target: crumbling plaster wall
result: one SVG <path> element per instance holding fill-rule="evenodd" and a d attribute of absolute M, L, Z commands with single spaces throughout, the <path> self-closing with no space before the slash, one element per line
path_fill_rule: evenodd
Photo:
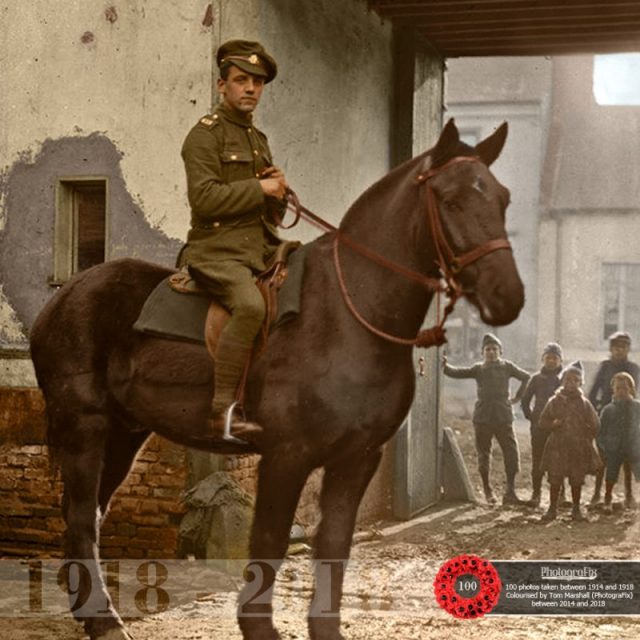
<path fill-rule="evenodd" d="M 0 348 L 26 344 L 25 336 L 37 312 L 54 291 L 48 284 L 52 271 L 55 184 L 60 177 L 97 174 L 109 178 L 108 259 L 130 255 L 169 264 L 187 233 L 189 216 L 180 150 L 185 134 L 216 100 L 214 51 L 221 41 L 236 37 L 261 40 L 278 60 L 280 74 L 265 92 L 255 123 L 269 134 L 274 155 L 305 204 L 336 224 L 357 195 L 389 169 L 391 94 L 391 27 L 368 9 L 365 1 L 215 0 L 211 3 L 173 0 L 88 1 L 51 3 L 37 0 L 0 6 L 0 60 L 3 82 L 0 103 Z M 4 370 L 0 384 L 32 384 L 33 378 Z M 319 234 L 318 229 L 301 225 L 287 235 L 308 241 Z"/>
<path fill-rule="evenodd" d="M 55 291 L 47 284 L 53 272 L 53 239 L 56 182 L 62 177 L 99 176 L 108 178 L 107 259 L 130 255 L 171 265 L 186 232 L 189 216 L 180 148 L 185 134 L 197 119 L 211 108 L 212 28 L 203 24 L 207 3 L 160 0 L 99 1 L 51 3 L 35 0 L 28 3 L 9 2 L 0 8 L 0 66 L 2 81 L 0 106 L 0 343 L 4 356 L 0 370 L 0 384 L 16 386 L 34 384 L 29 362 L 25 358 L 7 359 L 8 350 L 24 348 L 29 327 L 43 304 Z"/>

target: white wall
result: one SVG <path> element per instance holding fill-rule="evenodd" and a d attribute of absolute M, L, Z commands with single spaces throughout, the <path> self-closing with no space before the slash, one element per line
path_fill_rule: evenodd
<path fill-rule="evenodd" d="M 277 60 L 279 72 L 275 80 L 267 86 L 256 117 L 256 125 L 267 133 L 275 162 L 283 168 L 291 186 L 298 194 L 305 206 L 334 223 L 338 222 L 348 206 L 365 189 L 389 170 L 391 91 L 391 27 L 368 9 L 365 0 L 338 2 L 331 0 L 299 2 L 292 0 L 217 0 L 214 4 L 217 16 L 215 37 L 219 43 L 232 38 L 258 39 Z M 301 224 L 288 236 L 308 240 L 319 234 L 314 228 Z"/>
<path fill-rule="evenodd" d="M 11 2 L 3 11 L 0 30 L 3 89 L 0 93 L 0 165 L 8 166 L 21 154 L 36 154 L 43 140 L 105 132 L 123 154 L 121 166 L 130 192 L 140 204 L 150 225 L 162 227 L 168 235 L 177 237 L 183 233 L 185 204 L 183 170 L 179 152 L 186 130 L 207 110 L 210 102 L 211 30 L 201 25 L 206 3 L 189 0 L 129 0 L 125 3 L 113 3 L 118 17 L 111 23 L 104 12 L 110 5 L 101 0 L 66 1 L 53 3 L 43 0 L 25 2 Z M 0 225 L 8 213 L 0 208 Z M 83 34 L 90 42 L 82 43 Z"/>

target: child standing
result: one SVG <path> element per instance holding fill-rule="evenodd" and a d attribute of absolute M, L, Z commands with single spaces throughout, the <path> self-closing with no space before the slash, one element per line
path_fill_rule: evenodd
<path fill-rule="evenodd" d="M 473 417 L 479 472 L 482 480 L 485 497 L 490 504 L 495 504 L 496 500 L 489 479 L 492 446 L 494 436 L 502 449 L 506 476 L 506 488 L 503 498 L 503 505 L 521 503 L 515 492 L 515 477 L 519 469 L 519 451 L 513 428 L 513 414 L 512 405 L 519 401 L 529 379 L 529 374 L 511 362 L 502 358 L 502 343 L 494 334 L 486 333 L 482 341 L 483 362 L 476 363 L 470 367 L 452 367 L 443 356 L 444 374 L 452 378 L 472 378 L 476 380 L 477 394 Z M 520 380 L 521 384 L 515 397 L 510 398 L 509 389 L 509 382 L 512 377 Z"/>
<path fill-rule="evenodd" d="M 549 432 L 542 458 L 540 468 L 542 472 L 548 472 L 550 487 L 550 507 L 541 520 L 548 521 L 556 518 L 560 487 L 565 477 L 569 479 L 573 503 L 572 518 L 577 521 L 586 519 L 580 509 L 581 489 L 586 475 L 597 473 L 601 465 L 600 457 L 594 447 L 593 440 L 598 431 L 599 421 L 596 411 L 582 392 L 583 370 L 580 362 L 574 362 L 562 372 L 560 388 L 548 402 L 540 415 L 539 427 Z"/>
<path fill-rule="evenodd" d="M 530 420 L 530 428 L 532 459 L 532 496 L 529 504 L 535 507 L 539 506 L 541 498 L 541 489 L 543 473 L 540 469 L 541 459 L 549 432 L 540 428 L 538 422 L 543 409 L 547 402 L 553 395 L 560 385 L 560 374 L 562 370 L 562 349 L 557 343 L 551 342 L 544 347 L 542 358 L 543 365 L 540 371 L 532 376 L 527 386 L 521 401 L 521 405 L 525 418 Z M 535 401 L 532 409 L 531 400 Z"/>
<path fill-rule="evenodd" d="M 633 377 L 624 371 L 614 375 L 611 382 L 613 401 L 604 408 L 601 414 L 601 429 L 597 437 L 598 444 L 605 454 L 606 464 L 605 511 L 611 514 L 612 490 L 618 478 L 620 467 L 625 463 L 630 467 L 636 479 L 640 479 L 640 402 L 634 399 L 636 395 L 636 389 Z"/>
<path fill-rule="evenodd" d="M 625 372 L 631 375 L 637 388 L 640 381 L 640 369 L 637 364 L 628 359 L 631 346 L 631 336 L 625 332 L 617 331 L 609 337 L 609 343 L 610 357 L 600 363 L 593 385 L 588 395 L 589 399 L 598 412 L 611 402 L 612 396 L 611 380 L 616 373 Z M 626 462 L 623 466 L 624 470 L 625 494 L 625 505 L 631 507 L 634 503 L 632 489 L 631 470 Z M 604 470 L 604 466 L 601 471 L 596 477 L 594 492 L 590 503 L 595 504 L 600 503 Z M 601 450 L 605 464 L 604 454 Z"/>

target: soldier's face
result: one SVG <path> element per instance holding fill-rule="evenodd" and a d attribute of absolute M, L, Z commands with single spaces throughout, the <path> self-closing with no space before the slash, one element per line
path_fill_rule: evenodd
<path fill-rule="evenodd" d="M 245 114 L 253 112 L 257 106 L 260 100 L 264 86 L 264 79 L 246 72 L 232 65 L 226 80 L 218 79 L 217 87 L 219 92 L 223 97 L 224 101 L 228 106 L 237 111 Z"/>

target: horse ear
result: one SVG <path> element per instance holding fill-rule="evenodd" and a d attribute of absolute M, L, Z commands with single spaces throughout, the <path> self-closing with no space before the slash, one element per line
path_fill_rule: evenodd
<path fill-rule="evenodd" d="M 496 131 L 487 138 L 476 145 L 475 150 L 482 161 L 489 167 L 497 158 L 500 154 L 505 143 L 508 132 L 508 123 L 504 122 Z"/>
<path fill-rule="evenodd" d="M 437 166 L 445 162 L 456 154 L 459 143 L 459 132 L 452 117 L 444 127 L 436 144 L 433 148 L 430 153 L 432 160 L 432 166 Z"/>

